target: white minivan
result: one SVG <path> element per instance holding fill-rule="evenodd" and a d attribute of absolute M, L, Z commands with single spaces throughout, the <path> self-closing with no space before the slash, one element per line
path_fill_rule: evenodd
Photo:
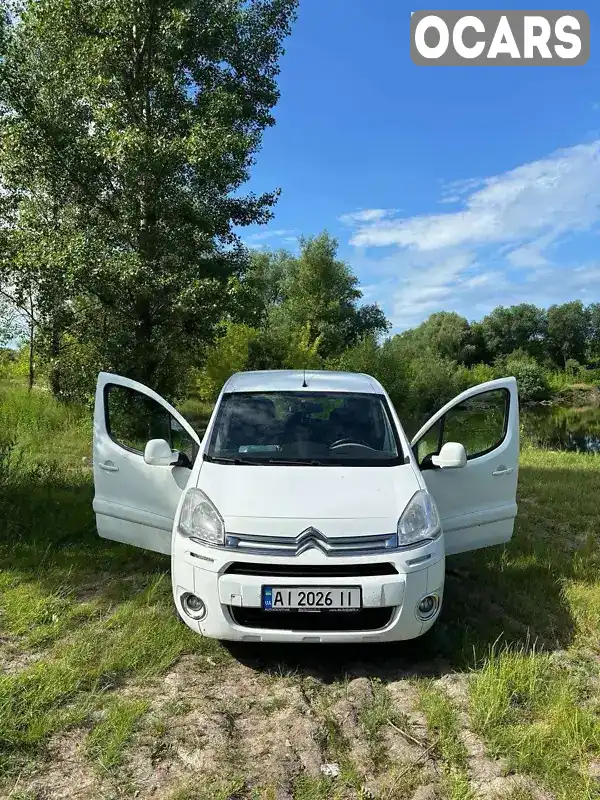
<path fill-rule="evenodd" d="M 150 389 L 130 379 L 107 373 L 99 374 L 95 403 L 93 460 L 95 489 L 94 506 L 99 536 L 171 555 L 173 595 L 178 614 L 193 631 L 223 640 L 309 642 L 395 641 L 418 637 L 434 625 L 442 603 L 446 556 L 510 541 L 515 518 L 519 446 L 518 396 L 515 378 L 498 379 L 467 390 L 436 412 L 410 442 L 385 389 L 369 375 L 339 372 L 283 370 L 236 373 L 225 383 L 202 439 L 176 409 Z"/>

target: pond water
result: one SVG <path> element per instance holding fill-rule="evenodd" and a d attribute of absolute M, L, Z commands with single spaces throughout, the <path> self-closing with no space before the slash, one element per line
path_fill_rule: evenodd
<path fill-rule="evenodd" d="M 570 408 L 555 406 L 537 406 L 529 408 L 521 408 L 521 420 L 522 438 L 528 440 L 536 446 L 549 449 L 596 454 L 600 452 L 600 408 Z"/>

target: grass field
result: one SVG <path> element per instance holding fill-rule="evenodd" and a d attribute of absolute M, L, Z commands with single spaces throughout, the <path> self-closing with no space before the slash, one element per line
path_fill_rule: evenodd
<path fill-rule="evenodd" d="M 600 461 L 599 457 L 524 449 L 521 460 L 519 510 L 515 538 L 508 546 L 449 560 L 443 616 L 429 637 L 409 644 L 363 648 L 226 647 L 194 635 L 174 618 L 167 558 L 99 539 L 95 533 L 90 469 L 91 427 L 88 410 L 61 408 L 44 392 L 4 386 L 0 393 L 0 796 L 23 800 L 55 798 L 159 798 L 163 800 L 320 800 L 339 799 L 417 800 L 486 798 L 583 800 L 600 797 Z"/>

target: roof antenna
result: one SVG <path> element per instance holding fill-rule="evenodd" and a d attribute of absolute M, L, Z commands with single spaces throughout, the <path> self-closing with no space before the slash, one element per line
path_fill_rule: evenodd
<path fill-rule="evenodd" d="M 302 388 L 307 388 L 306 377 L 306 370 L 304 366 L 303 371 L 303 379 Z"/>

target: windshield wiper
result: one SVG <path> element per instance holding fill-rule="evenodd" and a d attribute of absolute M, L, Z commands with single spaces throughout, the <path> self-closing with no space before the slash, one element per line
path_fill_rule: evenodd
<path fill-rule="evenodd" d="M 204 454 L 203 458 L 207 461 L 213 463 L 227 464 L 244 465 L 263 465 L 268 462 L 263 460 L 242 458 L 240 457 L 228 457 L 212 456 Z"/>
<path fill-rule="evenodd" d="M 319 460 L 313 459 L 283 460 L 285 459 L 269 459 L 267 463 L 270 464 L 275 464 L 289 466 L 323 466 L 331 462 L 324 462 Z"/>

